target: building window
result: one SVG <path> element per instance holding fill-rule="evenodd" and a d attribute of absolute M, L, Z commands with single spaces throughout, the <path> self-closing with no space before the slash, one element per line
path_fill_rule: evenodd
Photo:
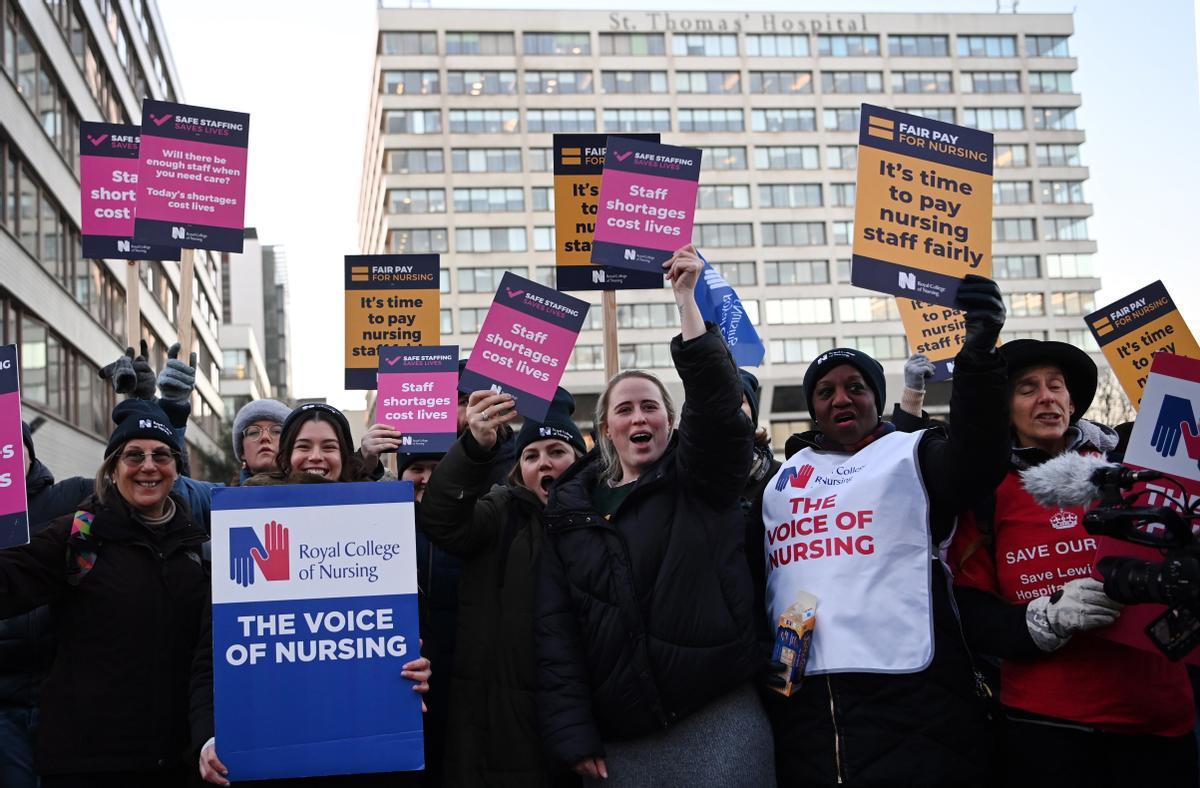
<path fill-rule="evenodd" d="M 511 212 L 521 212 L 525 210 L 523 189 L 519 187 L 496 188 L 455 188 L 453 192 L 454 210 L 458 212 L 498 213 Z"/>
<path fill-rule="evenodd" d="M 951 73 L 939 71 L 893 71 L 891 75 L 891 84 L 893 93 L 908 93 L 927 94 L 948 93 L 952 92 Z"/>
<path fill-rule="evenodd" d="M 765 304 L 766 323 L 770 325 L 818 324 L 832 323 L 832 301 L 827 298 L 792 298 L 790 299 L 766 299 Z"/>
<path fill-rule="evenodd" d="M 762 246 L 767 247 L 806 246 L 820 246 L 826 244 L 825 227 L 824 222 L 779 222 L 761 224 L 762 238 Z"/>
<path fill-rule="evenodd" d="M 811 170 L 820 169 L 819 148 L 815 146 L 761 146 L 755 148 L 755 160 L 756 168 L 762 170 L 779 170 L 792 169 Z"/>
<path fill-rule="evenodd" d="M 1009 315 L 1016 317 L 1041 316 L 1045 314 L 1043 293 L 1037 292 L 1018 292 L 1016 293 L 1004 293 L 1003 298 Z"/>
<path fill-rule="evenodd" d="M 884 360 L 895 359 L 906 359 L 908 355 L 907 345 L 905 337 L 901 335 L 869 335 L 865 336 L 845 336 L 845 343 L 847 347 L 854 348 L 876 359 Z"/>
<path fill-rule="evenodd" d="M 721 56 L 736 57 L 738 53 L 736 35 L 722 34 L 674 34 L 672 40 L 672 54 L 679 56 Z"/>
<path fill-rule="evenodd" d="M 609 133 L 620 132 L 634 133 L 639 132 L 662 132 L 671 130 L 670 119 L 670 111 L 666 109 L 605 109 L 604 114 L 605 131 Z"/>
<path fill-rule="evenodd" d="M 413 214 L 442 213 L 446 212 L 445 189 L 389 189 L 387 198 L 388 212 L 394 214 Z"/>
<path fill-rule="evenodd" d="M 674 304 L 662 303 L 643 303 L 639 304 L 624 304 L 618 305 L 617 314 L 618 327 L 626 329 L 671 328 L 680 326 L 680 321 L 678 311 Z"/>
<path fill-rule="evenodd" d="M 818 52 L 819 56 L 850 57 L 878 56 L 880 52 L 878 35 L 818 35 Z"/>
<path fill-rule="evenodd" d="M 449 132 L 454 133 L 467 133 L 510 134 L 519 132 L 519 114 L 517 110 L 501 110 L 497 109 L 477 110 L 453 110 L 449 110 Z"/>
<path fill-rule="evenodd" d="M 735 94 L 741 92 L 741 76 L 739 71 L 676 71 L 675 76 L 675 89 L 677 93 L 718 94 Z"/>
<path fill-rule="evenodd" d="M 502 227 L 458 228 L 455 232 L 455 247 L 457 252 L 466 253 L 522 252 L 527 250 L 526 228 L 522 227 Z"/>
<path fill-rule="evenodd" d="M 749 187 L 745 185 L 701 185 L 698 190 L 697 209 L 744 209 L 750 207 Z"/>
<path fill-rule="evenodd" d="M 829 284 L 829 268 L 826 260 L 799 260 L 797 261 L 768 261 L 764 263 L 765 285 L 777 285 Z"/>
<path fill-rule="evenodd" d="M 554 191 L 553 187 L 536 186 L 531 188 L 531 210 L 536 211 L 554 211 L 555 206 L 554 201 Z"/>
<path fill-rule="evenodd" d="M 1041 181 L 1041 199 L 1042 203 L 1063 204 L 1077 204 L 1085 202 L 1082 181 Z"/>
<path fill-rule="evenodd" d="M 510 55 L 515 54 L 514 39 L 512 33 L 486 32 L 464 32 L 450 31 L 445 34 L 446 48 L 446 55 Z"/>
<path fill-rule="evenodd" d="M 1094 293 L 1090 292 L 1055 292 L 1050 295 L 1051 314 L 1055 316 L 1069 316 L 1086 315 L 1095 310 Z"/>
<path fill-rule="evenodd" d="M 1028 181 L 993 181 L 993 203 L 997 205 L 1004 204 L 1023 204 L 1032 202 L 1032 184 Z"/>
<path fill-rule="evenodd" d="M 664 35 L 660 33 L 599 33 L 600 55 L 639 56 L 653 56 L 665 54 L 665 44 Z"/>
<path fill-rule="evenodd" d="M 949 53 L 947 36 L 941 35 L 888 35 L 888 52 L 890 56 L 946 57 Z"/>
<path fill-rule="evenodd" d="M 767 57 L 808 57 L 810 53 L 809 39 L 807 35 L 785 34 L 747 34 L 745 38 L 747 55 L 754 57 L 760 56 Z"/>
<path fill-rule="evenodd" d="M 849 259 L 837 259 L 835 263 L 837 271 L 837 282 L 840 284 L 849 284 L 852 280 L 852 261 Z"/>
<path fill-rule="evenodd" d="M 819 207 L 823 205 L 821 184 L 798 184 L 759 184 L 759 207 L 766 208 L 796 208 Z"/>
<path fill-rule="evenodd" d="M 830 185 L 830 205 L 836 207 L 854 207 L 856 198 L 856 183 L 836 183 Z"/>
<path fill-rule="evenodd" d="M 903 107 L 898 110 L 921 117 L 951 123 L 955 123 L 955 110 L 950 107 Z"/>
<path fill-rule="evenodd" d="M 591 55 L 590 35 L 585 32 L 572 33 L 568 32 L 534 33 L 526 32 L 523 36 L 523 51 L 525 55 Z"/>
<path fill-rule="evenodd" d="M 385 94 L 408 95 L 432 95 L 440 93 L 440 80 L 438 71 L 404 71 L 384 70 L 382 74 L 380 85 L 381 92 Z"/>
<path fill-rule="evenodd" d="M 525 71 L 525 91 L 527 95 L 546 94 L 590 94 L 594 92 L 593 83 L 593 73 L 589 71 Z"/>
<path fill-rule="evenodd" d="M 400 228 L 401 229 L 388 229 L 386 247 L 388 253 L 397 254 L 442 253 L 448 252 L 447 233 L 446 228 L 428 228 L 424 229 Z"/>
<path fill-rule="evenodd" d="M 748 223 L 718 223 L 716 224 L 698 224 L 694 225 L 692 242 L 701 248 L 710 247 L 748 247 L 753 246 L 753 236 L 752 225 Z"/>
<path fill-rule="evenodd" d="M 856 296 L 838 298 L 839 320 L 844 323 L 861 322 L 880 322 L 900 319 L 894 298 L 883 296 Z"/>
<path fill-rule="evenodd" d="M 1016 57 L 1016 36 L 981 35 L 957 35 L 957 54 L 961 57 Z"/>
<path fill-rule="evenodd" d="M 1021 93 L 1019 72 L 1013 71 L 1002 71 L 1000 72 L 963 72 L 960 76 L 960 89 L 962 93 L 979 93 L 988 94 Z"/>
<path fill-rule="evenodd" d="M 385 172 L 395 174 L 444 173 L 444 158 L 442 149 L 393 149 L 386 152 L 384 167 Z"/>
<path fill-rule="evenodd" d="M 470 308 L 464 307 L 459 309 L 459 333 L 464 334 L 473 334 L 478 333 L 486 318 L 488 308 Z"/>
<path fill-rule="evenodd" d="M 1057 71 L 1049 72 L 1030 72 L 1029 73 L 1030 93 L 1064 93 L 1068 94 L 1073 92 L 1072 81 L 1072 76 L 1070 72 Z"/>
<path fill-rule="evenodd" d="M 439 292 L 443 294 L 447 294 L 451 293 L 451 281 L 450 270 L 447 268 L 439 268 Z"/>
<path fill-rule="evenodd" d="M 963 109 L 963 124 L 980 130 L 989 131 L 1020 130 L 1025 129 L 1023 110 L 1019 108 L 1010 108 L 998 107 L 994 108 L 982 107 L 968 107 Z"/>
<path fill-rule="evenodd" d="M 1033 127 L 1037 130 L 1077 130 L 1074 108 L 1060 107 L 1034 107 L 1033 112 Z"/>
<path fill-rule="evenodd" d="M 859 108 L 824 109 L 824 129 L 831 131 L 858 131 L 860 123 L 859 116 Z"/>
<path fill-rule="evenodd" d="M 381 33 L 381 53 L 385 55 L 434 55 L 438 54 L 436 32 L 396 32 L 390 31 Z"/>
<path fill-rule="evenodd" d="M 525 278 L 529 272 L 523 267 L 509 268 L 501 267 L 489 268 L 459 268 L 457 272 L 458 286 L 458 293 L 492 293 L 496 292 L 504 275 L 510 272 Z"/>
<path fill-rule="evenodd" d="M 831 145 L 826 147 L 826 166 L 830 169 L 857 170 L 857 145 Z"/>
<path fill-rule="evenodd" d="M 551 172 L 553 168 L 553 148 L 544 148 L 532 147 L 528 149 L 529 168 L 531 172 Z"/>
<path fill-rule="evenodd" d="M 854 229 L 854 224 L 853 220 L 836 220 L 832 222 L 833 242 L 836 245 L 849 245 L 853 243 Z"/>
<path fill-rule="evenodd" d="M 752 71 L 750 75 L 750 92 L 754 94 L 809 94 L 813 93 L 812 72 L 808 71 Z"/>
<path fill-rule="evenodd" d="M 1046 259 L 1046 266 L 1047 276 L 1051 278 L 1090 278 L 1096 276 L 1091 254 L 1047 254 Z"/>
<path fill-rule="evenodd" d="M 772 109 L 752 109 L 752 131 L 763 132 L 816 131 L 815 110 L 810 108 L 774 108 Z"/>
<path fill-rule="evenodd" d="M 556 266 L 536 266 L 534 270 L 534 280 L 543 285 L 549 287 L 556 287 Z"/>
<path fill-rule="evenodd" d="M 551 226 L 538 226 L 533 228 L 534 251 L 543 251 L 541 252 L 553 251 L 555 247 L 555 227 Z"/>
<path fill-rule="evenodd" d="M 1080 146 L 1076 144 L 1037 144 L 1036 149 L 1036 157 L 1038 166 L 1055 166 L 1074 167 L 1081 166 Z"/>
<path fill-rule="evenodd" d="M 1027 36 L 1025 37 L 1026 47 L 1026 54 L 1031 57 L 1069 57 L 1068 42 L 1069 38 L 1065 36 Z"/>
<path fill-rule="evenodd" d="M 711 264 L 731 286 L 752 286 L 756 284 L 755 262 L 721 262 Z"/>
<path fill-rule="evenodd" d="M 1034 224 L 1035 220 L 1031 218 L 994 218 L 993 223 L 993 242 L 1019 242 L 1036 240 L 1036 234 Z"/>
<path fill-rule="evenodd" d="M 741 109 L 678 109 L 679 125 L 679 132 L 709 132 L 744 131 L 743 113 Z"/>
<path fill-rule="evenodd" d="M 452 172 L 521 172 L 521 152 L 519 148 L 456 148 L 451 150 Z"/>
<path fill-rule="evenodd" d="M 1027 147 L 1023 144 L 996 144 L 994 148 L 994 167 L 999 168 L 1022 168 L 1028 166 Z"/>
<path fill-rule="evenodd" d="M 1039 278 L 1038 259 L 1036 255 L 1015 255 L 1013 256 L 994 256 L 992 261 L 993 267 L 993 277 L 997 279 L 1012 279 Z"/>
<path fill-rule="evenodd" d="M 1080 217 L 1051 217 L 1043 220 L 1044 241 L 1083 241 L 1089 238 L 1086 218 Z"/>
<path fill-rule="evenodd" d="M 476 96 L 481 95 L 517 95 L 516 71 L 486 71 L 452 70 L 447 72 L 447 94 Z"/>
<path fill-rule="evenodd" d="M 78 172 L 78 144 L 79 116 L 51 65 L 51 61 L 31 32 L 25 20 L 11 1 L 5 4 L 0 2 L 0 50 L 0 65 L 12 80 L 17 91 L 37 120 L 43 131 L 72 171 Z"/>
<path fill-rule="evenodd" d="M 1056 338 L 1060 341 L 1068 343 L 1080 348 L 1089 353 L 1099 353 L 1100 349 L 1095 339 L 1090 330 L 1086 329 L 1067 329 L 1056 331 Z"/>
<path fill-rule="evenodd" d="M 746 148 L 733 146 L 704 147 L 701 162 L 702 171 L 715 170 L 747 170 L 747 164 Z"/>
<path fill-rule="evenodd" d="M 452 309 L 439 309 L 440 325 L 440 333 L 444 337 L 453 333 Z"/>
<path fill-rule="evenodd" d="M 673 366 L 669 346 L 662 344 L 623 344 L 619 346 L 619 351 L 621 367 L 625 369 L 640 369 L 669 368 Z"/>
<path fill-rule="evenodd" d="M 868 93 L 882 93 L 882 73 L 870 71 L 822 71 L 821 75 L 822 93 L 851 93 L 855 94 Z"/>
<path fill-rule="evenodd" d="M 601 75 L 602 79 L 602 92 L 610 94 L 659 94 L 668 92 L 667 73 L 663 71 L 603 71 Z"/>
<path fill-rule="evenodd" d="M 821 353 L 834 347 L 836 343 L 832 336 L 822 338 L 801 338 L 771 339 L 770 344 L 770 359 L 772 363 L 810 363 Z"/>
<path fill-rule="evenodd" d="M 566 371 L 591 371 L 604 369 L 603 345 L 587 345 L 577 344 L 573 350 L 566 366 Z"/>
<path fill-rule="evenodd" d="M 572 109 L 553 109 L 537 110 L 531 109 L 526 111 L 527 129 L 529 133 L 549 132 L 553 133 L 564 132 L 592 132 L 596 131 L 595 114 L 594 110 Z"/>
<path fill-rule="evenodd" d="M 385 110 L 383 120 L 383 132 L 391 134 L 437 134 L 442 132 L 441 115 L 440 110 Z"/>

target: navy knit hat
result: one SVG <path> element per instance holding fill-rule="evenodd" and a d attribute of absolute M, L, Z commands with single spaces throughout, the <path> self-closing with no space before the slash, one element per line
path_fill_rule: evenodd
<path fill-rule="evenodd" d="M 859 371 L 873 392 L 878 414 L 882 414 L 886 391 L 884 371 L 880 363 L 866 353 L 853 348 L 835 348 L 821 354 L 811 363 L 804 376 L 803 385 L 809 414 L 814 418 L 813 395 L 816 385 L 829 370 L 844 364 L 849 364 Z"/>
<path fill-rule="evenodd" d="M 133 398 L 122 401 L 113 409 L 112 418 L 116 426 L 108 441 L 104 457 L 109 457 L 130 440 L 139 439 L 157 440 L 167 444 L 176 454 L 181 450 L 179 438 L 170 423 L 168 418 L 158 406 L 151 401 Z"/>
<path fill-rule="evenodd" d="M 245 404 L 235 415 L 233 427 L 232 440 L 235 458 L 240 462 L 244 460 L 243 449 L 243 433 L 245 429 L 256 421 L 265 420 L 273 421 L 282 425 L 291 413 L 291 409 L 283 403 L 273 399 L 257 399 Z"/>
<path fill-rule="evenodd" d="M 741 381 L 743 392 L 751 410 L 751 420 L 757 429 L 760 408 L 760 400 L 761 386 L 756 376 L 744 369 L 738 370 Z"/>
<path fill-rule="evenodd" d="M 296 408 L 287 416 L 283 423 L 283 431 L 281 435 L 281 445 L 293 431 L 297 432 L 304 423 L 315 418 L 316 414 L 320 414 L 328 419 L 334 426 L 335 431 L 347 452 L 353 453 L 355 448 L 349 423 L 345 415 L 337 408 L 324 403 L 307 403 Z"/>
<path fill-rule="evenodd" d="M 432 453 L 397 454 L 397 476 L 401 476 L 408 467 L 417 462 L 430 461 L 439 461 L 446 456 L 444 452 Z"/>
<path fill-rule="evenodd" d="M 558 387 L 544 419 L 541 423 L 526 419 L 517 437 L 516 444 L 516 452 L 518 456 L 530 444 L 540 440 L 552 438 L 564 441 L 576 448 L 582 454 L 588 451 L 581 432 L 571 417 L 575 409 L 575 401 L 572 395 L 561 387 Z"/>

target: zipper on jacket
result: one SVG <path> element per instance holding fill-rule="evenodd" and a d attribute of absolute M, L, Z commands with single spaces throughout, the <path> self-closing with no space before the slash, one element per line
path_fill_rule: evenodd
<path fill-rule="evenodd" d="M 828 673 L 825 677 L 829 696 L 831 720 L 834 733 L 834 745 L 835 767 L 838 784 L 844 784 L 843 767 L 840 749 L 840 733 L 838 728 L 832 683 Z"/>

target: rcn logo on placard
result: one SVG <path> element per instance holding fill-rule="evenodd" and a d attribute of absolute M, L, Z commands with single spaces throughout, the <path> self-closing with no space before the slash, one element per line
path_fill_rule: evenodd
<path fill-rule="evenodd" d="M 127 253 L 131 251 L 131 244 L 129 240 L 117 240 L 116 245 L 117 251 Z"/>
<path fill-rule="evenodd" d="M 171 226 L 171 235 L 172 239 L 179 239 L 186 240 L 186 229 L 182 226 Z"/>
<path fill-rule="evenodd" d="M 917 290 L 917 281 L 915 273 L 902 271 L 898 273 L 898 286 L 902 289 Z"/>
<path fill-rule="evenodd" d="M 408 446 L 413 444 L 413 439 L 411 435 L 401 435 L 401 445 Z"/>
<path fill-rule="evenodd" d="M 261 542 L 255 528 L 247 526 L 231 527 L 229 533 L 230 579 L 244 587 L 254 584 L 256 578 L 255 565 L 266 581 L 281 581 L 290 579 L 289 530 L 283 525 L 273 520 L 264 525 L 264 534 Z"/>
<path fill-rule="evenodd" d="M 626 248 L 623 252 L 623 256 L 625 260 L 632 261 L 637 261 L 637 253 L 636 249 Z"/>
<path fill-rule="evenodd" d="M 1197 423 L 1191 401 L 1187 398 L 1171 395 L 1164 395 L 1150 441 L 1152 448 L 1164 458 L 1175 457 L 1182 440 L 1186 455 L 1200 466 L 1200 427 Z"/>
<path fill-rule="evenodd" d="M 602 269 L 594 269 L 591 273 L 593 283 L 598 283 L 603 284 L 606 280 L 606 272 Z"/>
<path fill-rule="evenodd" d="M 798 469 L 794 467 L 789 467 L 784 470 L 776 481 L 775 486 L 776 491 L 781 492 L 788 486 L 796 488 L 805 488 L 811 479 L 815 469 L 811 464 L 805 464 Z"/>

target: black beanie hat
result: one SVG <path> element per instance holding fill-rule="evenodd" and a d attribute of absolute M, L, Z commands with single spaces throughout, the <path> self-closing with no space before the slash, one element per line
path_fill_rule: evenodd
<path fill-rule="evenodd" d="M 22 439 L 27 452 L 27 459 L 31 462 L 36 461 L 36 456 L 33 441 L 31 428 L 27 422 L 22 421 Z"/>
<path fill-rule="evenodd" d="M 112 418 L 116 426 L 109 439 L 105 452 L 106 459 L 130 440 L 139 439 L 157 440 L 166 444 L 177 454 L 181 449 L 179 439 L 168 418 L 158 405 L 151 401 L 132 398 L 120 402 L 112 411 Z"/>
<path fill-rule="evenodd" d="M 444 451 L 436 453 L 397 454 L 397 476 L 399 477 L 411 465 L 417 462 L 426 461 L 440 461 L 445 455 Z"/>
<path fill-rule="evenodd" d="M 298 431 L 304 423 L 314 418 L 317 413 L 324 415 L 334 426 L 335 431 L 347 452 L 353 453 L 355 448 L 349 423 L 345 415 L 337 408 L 324 403 L 307 403 L 296 408 L 284 419 L 280 441 L 281 445 L 293 431 Z"/>
<path fill-rule="evenodd" d="M 757 429 L 760 408 L 760 399 L 761 387 L 757 378 L 750 372 L 744 369 L 738 369 L 743 391 L 751 410 L 751 420 Z"/>
<path fill-rule="evenodd" d="M 571 417 L 575 409 L 575 401 L 572 395 L 560 386 L 557 390 L 543 421 L 539 423 L 526 419 L 517 437 L 516 444 L 516 452 L 518 456 L 530 444 L 536 441 L 551 438 L 562 440 L 575 447 L 582 454 L 588 451 L 581 432 Z"/>
<path fill-rule="evenodd" d="M 873 392 L 878 414 L 882 416 L 886 390 L 884 371 L 881 364 L 866 353 L 853 348 L 835 348 L 821 354 L 811 363 L 804 376 L 803 386 L 810 417 L 815 418 L 813 407 L 813 394 L 816 385 L 828 371 L 842 364 L 848 364 L 854 367 L 861 373 Z"/>

